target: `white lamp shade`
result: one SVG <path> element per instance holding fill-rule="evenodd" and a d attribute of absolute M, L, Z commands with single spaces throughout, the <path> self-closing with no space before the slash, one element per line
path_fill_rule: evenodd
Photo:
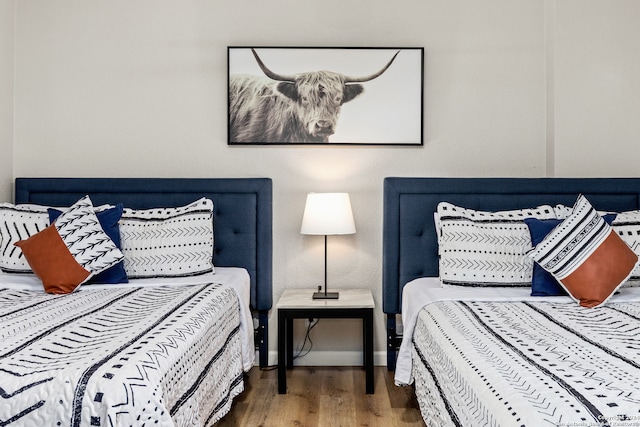
<path fill-rule="evenodd" d="M 356 231 L 349 197 L 348 193 L 308 193 L 301 228 L 301 234 L 312 235 L 331 235 L 354 234 Z"/>

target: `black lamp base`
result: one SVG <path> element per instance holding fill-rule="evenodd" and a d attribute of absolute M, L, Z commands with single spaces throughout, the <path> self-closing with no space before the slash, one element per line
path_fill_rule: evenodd
<path fill-rule="evenodd" d="M 326 294 L 323 292 L 316 292 L 312 295 L 314 300 L 319 299 L 339 299 L 339 293 L 337 292 L 327 292 Z"/>

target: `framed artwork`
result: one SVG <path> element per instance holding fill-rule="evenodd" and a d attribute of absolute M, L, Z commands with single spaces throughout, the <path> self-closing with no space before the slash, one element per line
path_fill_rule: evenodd
<path fill-rule="evenodd" d="M 335 145 L 380 145 L 423 146 L 423 125 L 424 47 L 381 48 L 357 47 L 242 47 L 228 47 L 228 145 L 285 145 L 298 144 Z"/>

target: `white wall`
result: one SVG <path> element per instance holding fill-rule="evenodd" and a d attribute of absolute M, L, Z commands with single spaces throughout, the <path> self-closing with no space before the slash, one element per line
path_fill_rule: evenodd
<path fill-rule="evenodd" d="M 15 45 L 15 123 L 13 176 L 67 176 L 272 177 L 274 184 L 274 299 L 287 287 L 314 288 L 322 279 L 322 239 L 298 234 L 305 197 L 308 191 L 345 191 L 350 192 L 358 233 L 329 239 L 329 282 L 332 287 L 370 287 L 381 308 L 382 181 L 385 176 L 637 176 L 634 160 L 638 159 L 638 79 L 640 31 L 632 20 L 640 11 L 640 1 L 486 0 L 482 2 L 441 0 L 392 2 L 381 0 L 311 0 L 291 6 L 289 1 L 123 0 L 22 0 L 16 4 Z M 231 45 L 328 46 L 425 46 L 425 143 L 423 147 L 230 147 L 226 145 L 226 47 Z M 360 325 L 355 321 L 323 321 L 314 333 L 315 349 L 327 352 L 360 349 Z M 385 322 L 380 308 L 376 316 L 377 361 L 384 364 Z M 328 352 L 306 358 L 309 363 L 336 363 Z M 272 315 L 271 349 L 275 350 L 275 319 Z"/>
<path fill-rule="evenodd" d="M 0 201 L 10 200 L 12 192 L 13 164 L 13 113 L 14 35 L 15 0 L 0 0 L 0 7 Z"/>
<path fill-rule="evenodd" d="M 640 176 L 640 27 L 637 20 L 640 15 L 640 2 L 633 0 L 597 1 L 566 0 L 558 2 L 555 54 L 556 72 L 556 122 L 555 133 L 556 143 L 555 162 L 558 173 L 573 176 Z"/>

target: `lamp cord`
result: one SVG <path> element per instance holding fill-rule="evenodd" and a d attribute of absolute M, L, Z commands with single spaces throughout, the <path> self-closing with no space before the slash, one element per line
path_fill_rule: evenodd
<path fill-rule="evenodd" d="M 310 333 L 313 328 L 319 323 L 319 319 L 315 319 L 315 322 L 311 322 L 308 324 L 304 339 L 301 347 L 298 351 L 294 356 L 294 360 L 298 358 L 306 356 L 312 349 L 313 345 L 313 341 L 311 340 Z M 306 351 L 305 348 L 308 341 L 310 345 Z"/>

